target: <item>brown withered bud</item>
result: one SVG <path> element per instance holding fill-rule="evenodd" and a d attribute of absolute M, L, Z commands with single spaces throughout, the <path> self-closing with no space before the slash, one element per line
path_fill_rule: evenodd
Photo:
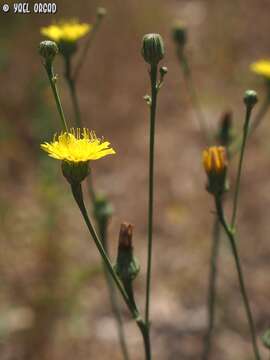
<path fill-rule="evenodd" d="M 132 241 L 133 229 L 133 225 L 126 223 L 122 223 L 120 227 L 119 239 L 118 252 L 116 262 L 114 268 L 117 274 L 123 282 L 124 286 L 133 281 L 139 273 L 140 267 L 139 263 L 137 259 L 133 254 L 133 246 Z"/>
<path fill-rule="evenodd" d="M 129 223 L 125 222 L 123 223 L 122 223 L 120 227 L 119 238 L 119 248 L 126 249 L 131 249 L 133 248 L 132 243 L 133 229 L 133 225 Z"/>
<path fill-rule="evenodd" d="M 228 147 L 232 141 L 233 139 L 232 133 L 233 119 L 232 121 L 233 117 L 232 111 L 225 111 L 221 116 L 218 134 L 217 133 L 217 138 L 218 144 L 223 146 Z"/>

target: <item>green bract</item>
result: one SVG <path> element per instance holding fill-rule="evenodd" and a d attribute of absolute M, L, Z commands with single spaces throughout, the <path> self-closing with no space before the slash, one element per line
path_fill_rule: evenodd
<path fill-rule="evenodd" d="M 145 61 L 151 65 L 156 65 L 163 59 L 165 51 L 164 49 L 164 45 L 162 37 L 158 34 L 148 34 L 143 37 L 142 46 L 142 55 Z"/>

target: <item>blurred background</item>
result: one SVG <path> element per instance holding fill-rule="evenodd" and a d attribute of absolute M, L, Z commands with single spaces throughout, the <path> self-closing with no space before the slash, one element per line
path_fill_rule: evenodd
<path fill-rule="evenodd" d="M 207 322 L 206 304 L 214 204 L 205 187 L 206 178 L 201 163 L 201 152 L 205 145 L 199 130 L 171 36 L 172 23 L 179 18 L 188 26 L 187 52 L 202 109 L 213 130 L 217 130 L 222 112 L 233 111 L 235 131 L 241 130 L 244 118 L 243 92 L 250 87 L 258 92 L 260 100 L 266 95 L 263 80 L 249 71 L 249 63 L 270 56 L 269 21 L 270 3 L 266 0 L 125 0 L 62 1 L 57 1 L 58 12 L 54 15 L 24 15 L 1 12 L 0 36 L 0 149 L 2 156 L 0 169 L 0 359 L 37 359 L 44 360 L 79 359 L 122 359 L 100 258 L 72 199 L 68 186 L 61 173 L 59 163 L 50 159 L 40 149 L 40 143 L 50 139 L 61 126 L 44 68 L 37 49 L 42 38 L 40 28 L 56 20 L 74 18 L 90 23 L 94 21 L 97 6 L 105 6 L 108 12 L 94 40 L 84 65 L 78 86 L 83 123 L 99 135 L 110 140 L 118 155 L 94 162 L 92 166 L 95 188 L 106 193 L 113 204 L 115 212 L 109 227 L 109 246 L 112 259 L 116 256 L 119 227 L 123 220 L 133 223 L 135 252 L 141 263 L 141 272 L 134 284 L 139 305 L 144 308 L 146 261 L 147 219 L 148 142 L 149 110 L 142 97 L 150 91 L 148 69 L 140 54 L 141 38 L 145 33 L 158 32 L 164 37 L 166 53 L 163 63 L 169 70 L 158 100 L 157 125 L 154 248 L 152 302 L 151 306 L 153 355 L 154 360 L 171 359 L 200 359 Z M 245 162 L 239 211 L 239 247 L 252 308 L 259 336 L 270 326 L 268 273 L 270 252 L 269 233 L 270 184 L 269 179 L 270 127 L 268 116 L 249 142 Z M 223 235 L 220 254 L 218 286 L 218 305 L 212 359 L 253 359 L 248 329 L 234 265 L 227 239 Z M 143 359 L 142 338 L 124 306 L 121 302 L 131 359 Z M 55 70 L 59 77 L 58 83 L 66 115 L 71 123 L 74 119 L 69 94 L 64 80 L 62 59 L 59 55 L 55 62 Z M 231 191 L 235 182 L 236 157 L 230 166 Z M 227 211 L 231 210 L 231 192 L 227 196 Z M 260 346 L 264 358 L 270 355 Z M 81 39 L 79 50 L 86 42 Z"/>

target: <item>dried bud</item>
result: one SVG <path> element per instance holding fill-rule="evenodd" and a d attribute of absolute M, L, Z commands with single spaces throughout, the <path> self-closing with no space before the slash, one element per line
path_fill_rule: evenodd
<path fill-rule="evenodd" d="M 48 40 L 44 40 L 46 41 L 42 41 L 39 45 L 39 54 L 44 58 L 46 62 L 52 62 L 57 54 L 58 52 L 58 47 L 56 43 L 52 41 Z"/>
<path fill-rule="evenodd" d="M 218 130 L 217 140 L 220 145 L 227 147 L 231 144 L 233 138 L 232 133 L 232 113 L 231 111 L 227 111 L 223 113 L 221 117 L 219 131 Z"/>
<path fill-rule="evenodd" d="M 165 51 L 164 50 L 164 44 L 162 38 L 159 34 L 148 34 L 143 37 L 142 46 L 142 50 L 141 50 L 144 60 L 151 65 L 156 65 L 163 59 Z"/>
<path fill-rule="evenodd" d="M 211 193 L 215 195 L 221 195 L 226 189 L 225 183 L 226 181 L 226 175 L 228 163 L 227 159 L 226 150 L 223 146 L 216 147 L 218 146 L 213 146 L 203 151 L 203 162 L 204 168 L 208 177 L 208 181 L 207 190 Z"/>
<path fill-rule="evenodd" d="M 173 39 L 177 45 L 182 47 L 185 46 L 185 45 L 187 41 L 187 30 L 184 24 L 180 21 L 179 21 L 175 23 L 172 29 L 172 35 Z"/>
<path fill-rule="evenodd" d="M 247 90 L 244 95 L 244 102 L 248 108 L 252 109 L 256 104 L 258 101 L 258 99 L 256 91 L 252 90 Z"/>
<path fill-rule="evenodd" d="M 140 268 L 138 260 L 133 256 L 133 247 L 132 243 L 133 227 L 131 224 L 126 223 L 122 223 L 120 228 L 118 252 L 117 259 L 115 267 L 115 271 L 123 282 L 124 283 L 133 281 L 139 273 Z"/>
<path fill-rule="evenodd" d="M 120 227 L 119 240 L 119 247 L 121 247 L 123 249 L 132 249 L 132 241 L 133 229 L 133 225 L 126 223 L 122 223 Z"/>
<path fill-rule="evenodd" d="M 72 162 L 62 161 L 62 172 L 64 176 L 71 185 L 78 184 L 79 184 L 89 175 L 89 171 L 88 162 L 80 162 L 76 163 Z"/>

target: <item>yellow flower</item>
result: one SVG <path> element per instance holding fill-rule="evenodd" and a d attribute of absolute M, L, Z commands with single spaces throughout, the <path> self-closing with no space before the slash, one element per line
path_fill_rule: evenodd
<path fill-rule="evenodd" d="M 58 43 L 62 41 L 67 42 L 75 42 L 79 39 L 84 36 L 92 29 L 92 25 L 84 23 L 80 23 L 76 20 L 70 20 L 68 21 L 64 21 L 50 25 L 51 26 L 41 28 L 41 34 Z"/>
<path fill-rule="evenodd" d="M 96 160 L 111 154 L 115 154 L 114 149 L 109 147 L 110 143 L 97 138 L 94 132 L 90 132 L 89 130 L 84 128 L 85 129 L 72 129 L 68 132 L 64 132 L 59 135 L 55 134 L 53 141 L 49 143 L 47 142 L 41 144 L 41 148 L 48 153 L 50 157 L 70 163 L 77 164 L 81 163 L 85 163 L 92 160 Z"/>
<path fill-rule="evenodd" d="M 222 173 L 226 168 L 227 166 L 227 161 L 226 150 L 224 147 L 220 146 L 213 146 L 203 151 L 203 163 L 205 170 L 207 174 L 213 173 L 218 174 Z"/>
<path fill-rule="evenodd" d="M 260 60 L 256 62 L 255 62 L 250 65 L 250 69 L 257 74 L 260 75 L 264 76 L 266 78 L 270 78 L 270 60 Z"/>
<path fill-rule="evenodd" d="M 213 146 L 203 151 L 203 164 L 208 178 L 208 182 L 206 187 L 207 191 L 215 196 L 221 196 L 224 192 L 228 190 L 228 185 L 226 181 L 226 175 L 228 162 L 227 159 L 226 151 L 225 147 L 219 146 Z"/>

